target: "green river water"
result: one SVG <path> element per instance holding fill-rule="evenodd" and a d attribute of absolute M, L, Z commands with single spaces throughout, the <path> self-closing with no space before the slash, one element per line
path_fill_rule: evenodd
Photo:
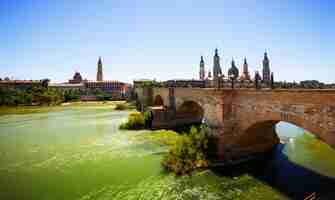
<path fill-rule="evenodd" d="M 129 111 L 113 111 L 111 106 L 66 106 L 42 112 L 0 115 L 0 200 L 26 199 L 31 200 L 70 200 L 75 199 L 86 200 L 99 199 L 97 200 L 114 199 L 120 200 L 127 199 L 244 199 L 290 199 L 291 197 L 270 184 L 266 180 L 245 172 L 235 176 L 220 175 L 212 170 L 208 170 L 189 176 L 179 177 L 166 173 L 159 164 L 167 148 L 146 140 L 138 140 L 142 135 L 153 134 L 148 131 L 118 131 L 119 124 L 126 119 Z M 300 148 L 298 143 L 291 142 L 282 152 L 286 152 L 289 158 L 300 164 L 306 164 L 305 166 L 323 176 L 335 177 L 335 164 L 334 159 L 329 159 L 329 155 L 335 155 L 334 151 L 314 138 L 302 134 L 295 140 L 301 142 L 300 146 L 307 146 L 315 150 L 311 151 L 305 148 Z M 315 163 L 315 159 L 320 161 Z"/>

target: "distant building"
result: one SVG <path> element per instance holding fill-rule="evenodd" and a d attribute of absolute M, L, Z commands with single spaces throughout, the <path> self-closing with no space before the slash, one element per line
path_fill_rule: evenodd
<path fill-rule="evenodd" d="M 231 67 L 228 71 L 228 75 L 229 79 L 231 76 L 234 80 L 238 80 L 237 79 L 239 76 L 239 71 L 235 64 L 235 62 L 233 58 L 231 62 Z"/>
<path fill-rule="evenodd" d="M 72 84 L 78 84 L 83 82 L 83 80 L 81 74 L 79 72 L 75 72 L 74 77 L 73 75 L 73 79 L 69 80 L 69 83 Z"/>
<path fill-rule="evenodd" d="M 100 89 L 105 92 L 121 92 L 124 88 L 126 84 L 122 82 L 110 80 L 111 81 L 88 81 L 84 83 L 85 87 L 89 89 Z"/>
<path fill-rule="evenodd" d="M 219 79 L 222 75 L 222 72 L 220 64 L 220 58 L 218 54 L 218 49 L 215 49 L 215 54 L 213 58 L 213 79 L 215 80 Z"/>
<path fill-rule="evenodd" d="M 0 83 L 0 88 L 9 88 L 20 89 L 24 90 L 29 89 L 35 86 L 42 86 L 42 80 L 10 80 L 9 78 L 5 78 L 5 80 L 1 80 Z"/>
<path fill-rule="evenodd" d="M 201 56 L 200 65 L 199 76 L 200 80 L 205 80 L 205 66 L 203 58 L 203 56 Z"/>
<path fill-rule="evenodd" d="M 248 65 L 247 60 L 248 59 L 244 58 L 243 70 L 242 74 L 240 78 L 242 80 L 251 80 L 250 75 L 248 69 Z"/>
<path fill-rule="evenodd" d="M 83 84 L 85 83 L 50 83 L 49 86 L 51 88 L 57 89 L 62 91 L 75 90 L 80 90 L 85 91 L 86 89 L 85 85 Z"/>
<path fill-rule="evenodd" d="M 263 82 L 267 84 L 268 84 L 272 81 L 271 80 L 270 73 L 271 75 L 270 68 L 270 62 L 267 55 L 267 52 L 264 53 L 263 66 Z"/>
<path fill-rule="evenodd" d="M 108 80 L 104 81 L 103 78 L 103 71 L 101 57 L 99 57 L 97 65 L 97 79 L 96 81 L 92 81 L 84 80 L 80 73 L 78 72 L 75 73 L 72 79 L 69 80 L 68 83 L 54 83 L 50 84 L 50 87 L 53 88 L 65 91 L 70 90 L 79 90 L 81 91 L 86 95 L 81 99 L 86 100 L 93 100 L 93 95 L 88 95 L 90 94 L 94 94 L 98 90 L 108 95 L 112 96 L 112 99 L 118 100 L 127 97 L 129 94 L 129 90 L 131 89 L 131 85 L 119 81 L 113 80 Z"/>
<path fill-rule="evenodd" d="M 97 79 L 95 80 L 99 81 L 103 81 L 103 71 L 102 66 L 103 68 L 101 58 L 100 56 L 98 61 L 97 68 Z"/>

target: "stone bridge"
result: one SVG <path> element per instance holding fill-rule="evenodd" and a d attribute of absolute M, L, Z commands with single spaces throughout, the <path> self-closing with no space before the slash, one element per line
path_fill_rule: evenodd
<path fill-rule="evenodd" d="M 205 122 L 213 129 L 215 133 L 217 148 L 217 156 L 221 159 L 232 159 L 247 154 L 264 152 L 271 149 L 279 140 L 275 130 L 275 124 L 281 121 L 292 123 L 312 133 L 318 138 L 331 146 L 335 149 L 335 90 L 277 89 L 264 89 L 260 90 L 252 89 L 233 89 L 195 88 L 137 88 L 135 91 L 139 101 L 144 108 L 148 106 L 159 106 L 154 116 L 154 123 L 157 127 L 172 126 L 188 123 L 199 122 Z"/>

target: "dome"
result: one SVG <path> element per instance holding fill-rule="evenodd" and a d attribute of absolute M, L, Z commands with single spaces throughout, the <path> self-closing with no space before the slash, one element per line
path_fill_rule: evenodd
<path fill-rule="evenodd" d="M 231 77 L 231 76 L 235 78 L 233 79 L 237 79 L 239 76 L 239 70 L 238 69 L 235 65 L 234 60 L 232 62 L 232 66 L 231 67 L 228 71 L 228 76 Z"/>

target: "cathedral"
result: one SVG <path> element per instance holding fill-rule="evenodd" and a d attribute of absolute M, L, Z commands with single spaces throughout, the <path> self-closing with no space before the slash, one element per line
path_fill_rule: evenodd
<path fill-rule="evenodd" d="M 209 68 L 207 77 L 204 75 L 206 74 L 205 69 L 205 62 L 203 56 L 201 56 L 200 62 L 199 79 L 207 82 L 206 87 L 217 87 L 224 86 L 226 82 L 228 85 L 230 81 L 234 81 L 238 84 L 239 82 L 241 87 L 244 87 L 256 80 L 261 82 L 265 86 L 269 86 L 273 80 L 273 74 L 270 70 L 270 62 L 266 51 L 264 54 L 264 57 L 262 63 L 262 76 L 260 76 L 258 71 L 255 72 L 255 77 L 258 77 L 252 79 L 249 72 L 249 68 L 248 63 L 246 58 L 244 58 L 243 63 L 241 67 L 242 71 L 240 73 L 238 68 L 235 63 L 234 59 L 232 59 L 230 67 L 227 72 L 227 77 L 222 73 L 222 69 L 220 63 L 220 57 L 217 49 L 215 49 L 213 60 L 213 77 L 210 69 Z"/>

